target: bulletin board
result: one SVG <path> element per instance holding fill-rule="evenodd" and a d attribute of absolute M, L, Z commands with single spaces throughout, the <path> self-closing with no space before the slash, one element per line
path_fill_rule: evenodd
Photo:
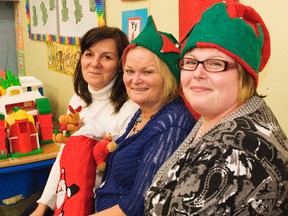
<path fill-rule="evenodd" d="M 67 44 L 80 45 L 80 37 L 84 35 L 91 28 L 105 25 L 104 14 L 104 0 L 30 0 L 26 0 L 26 11 L 28 23 L 28 31 L 30 39 L 62 43 L 63 44 Z"/>

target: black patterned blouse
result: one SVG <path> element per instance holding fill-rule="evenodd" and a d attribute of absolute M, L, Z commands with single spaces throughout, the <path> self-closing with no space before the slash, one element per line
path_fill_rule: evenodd
<path fill-rule="evenodd" d="M 182 144 L 170 158 L 158 171 L 147 193 L 145 205 L 145 215 L 162 216 L 170 215 L 176 216 L 185 215 L 209 215 L 218 216 L 237 215 L 241 216 L 254 215 L 271 215 L 275 216 L 282 215 L 288 216 L 288 143 L 287 138 L 270 109 L 262 99 L 256 96 L 251 99 L 237 111 L 224 119 L 199 139 L 192 140 L 201 125 L 201 119 Z"/>

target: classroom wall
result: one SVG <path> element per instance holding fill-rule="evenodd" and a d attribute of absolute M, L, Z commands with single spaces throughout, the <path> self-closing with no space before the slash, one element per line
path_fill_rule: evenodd
<path fill-rule="evenodd" d="M 288 134 L 288 76 L 286 63 L 288 62 L 288 45 L 287 41 L 288 37 L 288 28 L 286 28 L 286 21 L 288 17 L 287 11 L 288 11 L 288 1 L 276 0 L 272 1 L 268 0 L 255 1 L 247 0 L 241 0 L 240 2 L 244 4 L 248 5 L 252 7 L 259 13 L 266 24 L 268 29 L 270 33 L 271 43 L 271 56 L 269 61 L 267 65 L 263 71 L 259 75 L 259 81 L 258 92 L 267 96 L 265 99 L 268 104 L 276 116 L 287 136 Z"/>
<path fill-rule="evenodd" d="M 288 9 L 288 2 L 281 0 L 261 0 L 257 1 L 245 0 L 240 0 L 241 3 L 254 7 L 262 16 L 270 32 L 272 47 L 270 60 L 264 71 L 260 75 L 259 85 L 258 87 L 259 93 L 267 95 L 266 100 L 269 105 L 272 109 L 285 132 L 288 134 L 288 102 L 287 98 L 288 88 L 287 82 L 288 78 L 288 74 L 286 71 L 286 63 L 288 60 L 288 43 L 286 43 L 288 36 L 288 30 L 285 26 L 284 20 L 288 19 L 287 11 Z M 29 40 L 27 26 L 24 26 L 24 41 L 25 67 L 26 75 L 32 75 L 43 81 L 45 94 L 49 98 L 55 118 L 61 114 L 66 112 L 68 102 L 73 93 L 72 77 L 48 70 L 47 65 L 47 57 L 46 42 Z M 171 32 L 177 38 L 179 37 L 178 18 L 178 1 L 174 0 L 144 0 L 125 2 L 118 0 L 105 0 L 106 25 L 111 26 L 115 26 L 121 28 L 122 24 L 122 11 L 146 8 L 148 8 L 148 13 L 152 14 L 159 30 Z M 26 19 L 24 0 L 21 4 L 23 20 Z"/>

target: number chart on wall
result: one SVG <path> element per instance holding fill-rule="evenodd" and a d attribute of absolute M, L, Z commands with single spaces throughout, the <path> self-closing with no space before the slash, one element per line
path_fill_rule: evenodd
<path fill-rule="evenodd" d="M 30 38 L 34 40 L 53 41 L 66 44 L 74 44 L 78 45 L 80 41 L 80 37 L 91 28 L 105 25 L 104 17 L 103 0 L 40 0 L 26 0 L 26 10 L 28 22 L 28 30 Z"/>

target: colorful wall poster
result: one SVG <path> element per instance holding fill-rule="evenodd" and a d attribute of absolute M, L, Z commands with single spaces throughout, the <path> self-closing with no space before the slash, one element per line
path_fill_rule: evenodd
<path fill-rule="evenodd" d="M 17 56 L 18 72 L 19 74 L 24 76 L 25 74 L 25 64 L 24 57 L 24 53 L 20 52 L 17 52 Z"/>
<path fill-rule="evenodd" d="M 21 25 L 22 23 L 22 16 L 21 7 L 21 3 L 14 3 L 15 10 L 14 8 L 15 14 L 15 20 L 16 24 L 17 24 Z"/>
<path fill-rule="evenodd" d="M 48 1 L 50 0 L 40 0 L 42 1 L 36 0 L 29 0 L 30 21 L 31 29 L 31 33 L 34 34 L 47 34 L 56 35 L 58 34 L 57 15 L 57 7 L 55 3 L 56 0 Z"/>
<path fill-rule="evenodd" d="M 80 58 L 81 53 L 80 51 L 80 47 L 76 45 L 72 45 L 62 44 L 54 42 L 47 42 L 47 55 L 48 69 L 53 71 L 71 76 L 73 76 L 74 72 L 75 69 Z"/>
<path fill-rule="evenodd" d="M 132 40 L 137 37 L 137 36 L 143 29 L 146 24 L 148 15 L 148 11 L 146 7 L 145 9 L 134 10 L 128 11 L 123 11 L 122 14 L 122 28 L 123 32 L 125 32 L 130 40 Z"/>
<path fill-rule="evenodd" d="M 104 7 L 103 0 L 40 0 L 42 1 L 34 0 L 26 0 L 26 10 L 28 25 L 28 31 L 30 39 L 34 40 L 51 41 L 66 44 L 71 44 L 80 45 L 80 39 L 87 31 L 93 27 L 101 26 L 105 26 L 104 15 Z"/>
<path fill-rule="evenodd" d="M 23 50 L 24 48 L 24 41 L 23 32 L 23 28 L 20 26 L 16 26 L 16 43 L 17 49 L 19 49 Z"/>
<path fill-rule="evenodd" d="M 82 36 L 90 29 L 98 26 L 97 15 L 95 11 L 96 11 L 95 5 L 95 1 L 89 1 L 89 3 L 86 1 L 75 0 L 71 1 L 72 0 L 68 1 L 60 1 L 58 2 L 59 14 L 59 30 L 60 30 L 59 34 L 62 36 L 66 36 L 70 37 L 72 36 L 76 37 L 80 37 Z"/>

